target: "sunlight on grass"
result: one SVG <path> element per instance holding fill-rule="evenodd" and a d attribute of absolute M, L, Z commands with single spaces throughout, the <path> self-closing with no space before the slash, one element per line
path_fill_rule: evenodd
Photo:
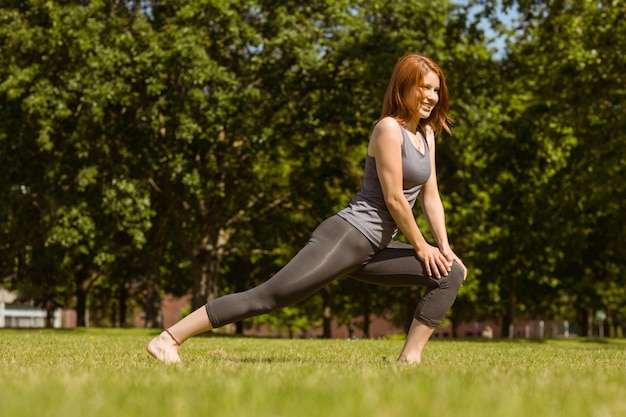
<path fill-rule="evenodd" d="M 359 416 L 394 417 L 419 415 L 434 416 L 615 416 L 626 415 L 626 406 L 621 399 L 626 382 L 626 344 L 623 340 L 599 341 L 567 340 L 539 342 L 517 341 L 470 342 L 466 341 L 433 341 L 427 346 L 423 365 L 418 367 L 397 367 L 394 360 L 402 345 L 401 340 L 300 340 L 238 338 L 213 336 L 190 339 L 181 350 L 183 365 L 167 365 L 156 362 L 145 353 L 144 346 L 154 333 L 147 330 L 90 329 L 66 331 L 40 330 L 1 330 L 0 362 L 1 366 L 0 415 L 16 417 L 38 415 L 53 417 L 84 416 L 143 416 L 226 415 L 230 417 L 311 416 Z"/>

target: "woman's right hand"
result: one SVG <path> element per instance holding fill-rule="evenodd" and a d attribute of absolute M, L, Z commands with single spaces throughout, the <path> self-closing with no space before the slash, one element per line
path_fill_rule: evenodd
<path fill-rule="evenodd" d="M 416 253 L 418 257 L 425 265 L 427 276 L 439 279 L 443 276 L 447 276 L 449 271 L 451 271 L 451 267 L 452 263 L 446 258 L 438 248 L 427 243 L 425 243 L 416 248 Z"/>

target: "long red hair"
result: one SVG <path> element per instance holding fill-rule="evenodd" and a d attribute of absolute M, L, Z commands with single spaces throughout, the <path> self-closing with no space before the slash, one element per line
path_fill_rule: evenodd
<path fill-rule="evenodd" d="M 415 54 L 407 54 L 398 60 L 393 70 L 391 78 L 384 97 L 382 113 L 379 120 L 385 117 L 394 117 L 399 123 L 404 125 L 417 118 L 421 99 L 416 101 L 415 90 L 419 92 L 419 88 L 424 78 L 428 73 L 433 72 L 437 75 L 440 81 L 439 100 L 428 118 L 420 120 L 420 127 L 430 126 L 438 136 L 444 130 L 451 134 L 449 126 L 453 120 L 448 116 L 449 104 L 449 95 L 444 75 L 440 67 L 429 58 Z"/>

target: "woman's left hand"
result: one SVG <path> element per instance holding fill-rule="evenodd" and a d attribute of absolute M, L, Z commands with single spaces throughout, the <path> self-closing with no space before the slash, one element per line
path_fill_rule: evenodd
<path fill-rule="evenodd" d="M 464 264 L 461 260 L 452 250 L 449 250 L 445 252 L 442 251 L 442 253 L 447 260 L 451 262 L 455 262 L 462 268 L 463 272 L 463 276 L 464 282 L 467 277 L 467 269 Z"/>

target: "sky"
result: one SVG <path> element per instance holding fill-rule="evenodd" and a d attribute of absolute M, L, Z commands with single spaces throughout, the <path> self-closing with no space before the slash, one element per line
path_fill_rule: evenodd
<path fill-rule="evenodd" d="M 491 27 L 490 23 L 484 18 L 480 26 L 483 30 L 484 29 L 491 46 L 493 46 L 496 50 L 496 57 L 503 57 L 506 47 L 506 38 L 503 36 L 499 36 Z M 508 26 L 511 26 L 519 15 L 519 14 L 516 8 L 509 9 L 505 13 L 501 5 L 498 8 L 497 15 L 498 19 Z M 477 12 L 482 9 L 480 3 L 472 0 L 459 0 L 458 4 L 474 6 Z"/>

